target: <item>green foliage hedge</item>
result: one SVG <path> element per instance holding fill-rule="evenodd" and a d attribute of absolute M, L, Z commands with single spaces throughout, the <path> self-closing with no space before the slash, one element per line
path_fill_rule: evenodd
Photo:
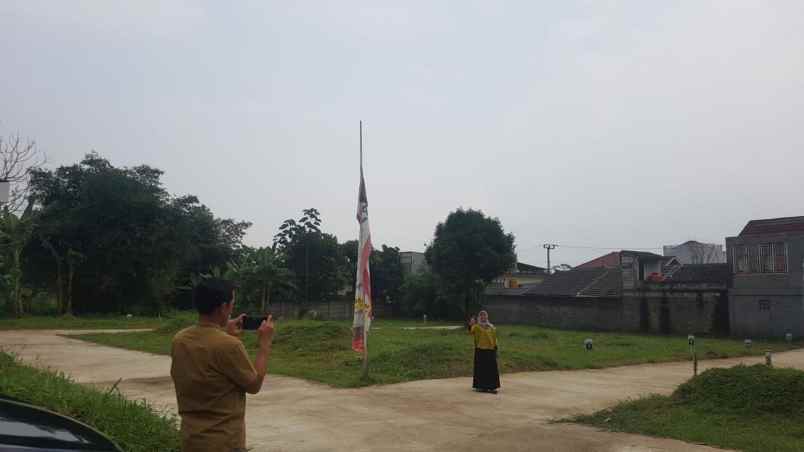
<path fill-rule="evenodd" d="M 771 368 L 760 364 L 751 366 L 740 365 L 732 368 L 710 369 L 680 386 L 673 394 L 673 398 L 678 401 L 697 405 L 701 409 L 716 412 L 728 411 L 737 415 L 756 415 L 763 414 L 804 416 L 804 372 L 794 369 Z"/>
<path fill-rule="evenodd" d="M 579 416 L 569 420 L 593 425 L 604 429 L 671 438 L 749 452 L 800 452 L 804 447 L 804 370 L 769 368 L 763 365 L 744 366 L 740 365 L 731 368 L 711 369 L 679 386 L 671 396 L 654 395 L 622 403 L 610 409 L 603 410 L 588 416 Z"/>
<path fill-rule="evenodd" d="M 115 391 L 104 392 L 94 388 L 78 384 L 62 373 L 53 373 L 23 365 L 15 356 L 0 351 L 0 394 L 72 417 L 93 427 L 108 436 L 126 451 L 138 452 L 167 451 L 179 451 L 180 438 L 175 417 L 158 413 L 144 401 L 130 401 Z"/>

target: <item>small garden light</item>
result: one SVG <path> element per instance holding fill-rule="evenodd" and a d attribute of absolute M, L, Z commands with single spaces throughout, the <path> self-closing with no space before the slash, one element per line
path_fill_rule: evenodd
<path fill-rule="evenodd" d="M 688 344 L 692 347 L 696 346 L 695 345 L 695 336 L 691 334 L 689 335 L 688 336 Z"/>
<path fill-rule="evenodd" d="M 587 351 L 591 351 L 593 348 L 593 341 L 591 338 L 587 338 L 584 342 L 584 346 Z"/>
<path fill-rule="evenodd" d="M 745 347 L 748 349 L 750 349 L 752 346 L 752 340 L 750 339 L 745 339 L 744 342 Z"/>
<path fill-rule="evenodd" d="M 792 333 L 789 332 L 785 334 L 785 338 L 789 345 L 790 344 L 791 344 L 793 340 L 793 336 Z"/>

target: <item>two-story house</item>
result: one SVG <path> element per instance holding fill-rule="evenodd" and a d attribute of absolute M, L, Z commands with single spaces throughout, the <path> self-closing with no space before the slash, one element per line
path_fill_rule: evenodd
<path fill-rule="evenodd" d="M 639 251 L 624 250 L 613 252 L 576 266 L 575 269 L 604 268 L 622 268 L 623 288 L 632 289 L 639 285 L 639 282 L 655 279 L 662 279 L 680 266 L 676 258 L 672 256 L 662 256 L 654 253 Z"/>
<path fill-rule="evenodd" d="M 790 333 L 797 337 L 804 335 L 804 276 L 801 269 L 804 264 L 804 216 L 772 219 L 752 220 L 746 225 L 738 236 L 726 238 L 729 267 L 732 273 L 732 286 L 729 291 L 730 326 L 732 334 L 750 337 L 766 337 L 781 338 Z"/>

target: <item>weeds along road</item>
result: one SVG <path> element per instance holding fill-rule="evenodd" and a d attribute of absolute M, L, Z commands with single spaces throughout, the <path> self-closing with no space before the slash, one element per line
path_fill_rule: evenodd
<path fill-rule="evenodd" d="M 494 450 L 527 451 L 709 451 L 717 449 L 677 441 L 626 434 L 604 432 L 574 424 L 551 424 L 549 420 L 580 413 L 589 413 L 612 405 L 621 400 L 651 393 L 668 394 L 692 374 L 691 364 L 685 362 L 641 365 L 592 370 L 534 372 L 502 375 L 502 391 L 496 395 L 471 392 L 471 378 L 431 380 L 355 389 L 337 389 L 295 378 L 269 375 L 261 394 L 249 397 L 246 415 L 248 445 L 256 451 L 480 451 Z M 15 352 L 28 363 L 65 372 L 79 382 L 107 388 L 122 378 L 118 388 L 129 398 L 147 400 L 157 408 L 175 413 L 176 403 L 169 371 L 170 357 L 102 346 L 62 336 L 79 331 L 0 331 L 0 348 Z M 804 369 L 804 349 L 774 355 L 774 365 Z M 764 362 L 761 356 L 699 362 L 700 369 Z"/>

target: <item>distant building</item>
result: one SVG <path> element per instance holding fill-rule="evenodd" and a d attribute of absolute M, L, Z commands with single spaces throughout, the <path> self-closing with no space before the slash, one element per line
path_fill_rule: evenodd
<path fill-rule="evenodd" d="M 532 265 L 520 262 L 517 262 L 512 269 L 492 281 L 488 287 L 497 288 L 517 288 L 526 285 L 538 284 L 542 282 L 547 274 L 545 268 Z"/>
<path fill-rule="evenodd" d="M 412 251 L 399 252 L 403 275 L 414 274 L 430 271 L 426 259 L 424 253 Z"/>
<path fill-rule="evenodd" d="M 695 241 L 688 241 L 679 245 L 663 246 L 663 252 L 664 256 L 675 256 L 681 264 L 703 264 L 726 263 L 727 257 L 722 245 L 716 244 L 703 243 Z"/>
<path fill-rule="evenodd" d="M 575 269 L 614 268 L 622 269 L 624 287 L 629 289 L 634 287 L 635 281 L 662 280 L 681 266 L 678 260 L 671 256 L 662 256 L 654 253 L 639 251 L 622 250 L 617 252 L 613 252 L 589 261 L 575 267 Z"/>
<path fill-rule="evenodd" d="M 749 221 L 737 237 L 727 237 L 728 264 L 732 274 L 732 283 L 729 292 L 729 307 L 732 333 L 748 337 L 764 337 L 783 338 L 786 333 L 791 333 L 799 339 L 804 333 L 804 216 L 796 217 L 756 220 Z"/>

